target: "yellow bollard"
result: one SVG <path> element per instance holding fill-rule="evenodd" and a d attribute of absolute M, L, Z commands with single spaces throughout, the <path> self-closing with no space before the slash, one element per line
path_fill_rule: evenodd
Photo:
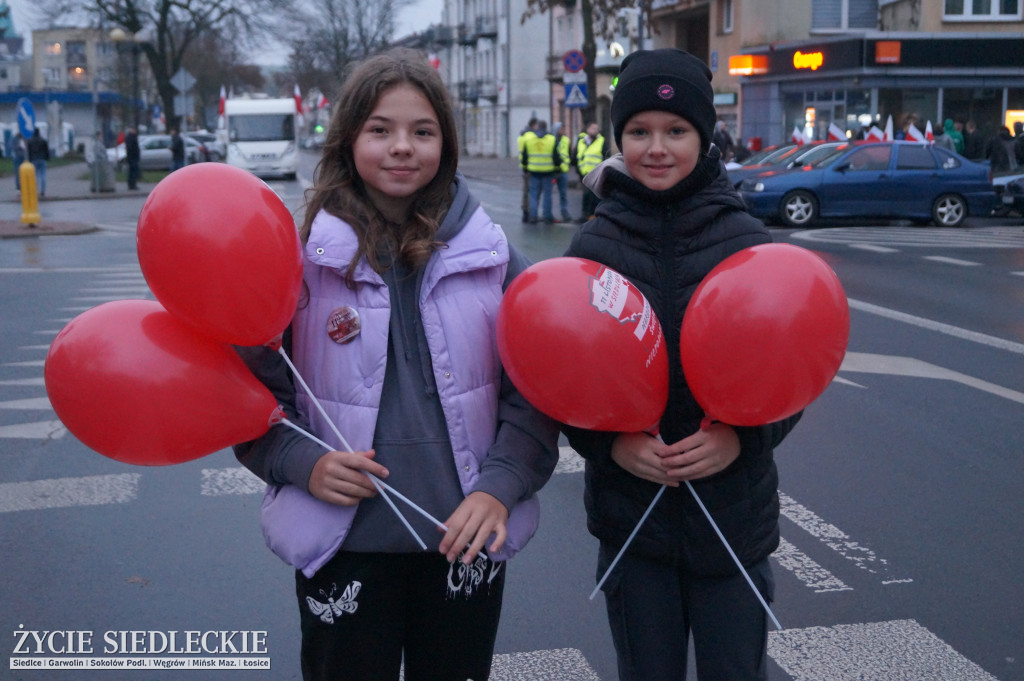
<path fill-rule="evenodd" d="M 25 161 L 20 166 L 18 170 L 20 177 L 21 195 L 23 211 L 21 217 L 21 222 L 26 224 L 35 225 L 41 222 L 41 217 L 38 211 L 38 199 L 36 183 L 35 169 L 32 163 Z"/>

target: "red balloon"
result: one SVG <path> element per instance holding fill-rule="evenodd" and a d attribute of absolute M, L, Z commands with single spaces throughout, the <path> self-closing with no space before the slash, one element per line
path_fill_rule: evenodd
<path fill-rule="evenodd" d="M 711 418 L 733 425 L 759 425 L 776 421 L 801 411 L 821 394 L 836 375 L 844 357 L 849 337 L 849 310 L 845 293 L 834 271 L 821 258 L 806 249 L 786 244 L 765 244 L 742 250 L 719 263 L 699 285 L 688 305 L 681 328 L 680 350 L 683 369 L 692 394 Z"/>
<path fill-rule="evenodd" d="M 226 164 L 204 163 L 191 165 L 171 173 L 154 188 L 142 208 L 137 228 L 137 249 L 142 272 L 153 293 L 169 312 L 211 337 L 237 345 L 261 345 L 278 337 L 290 322 L 300 294 L 302 273 L 301 253 L 294 219 L 282 201 L 264 182 L 244 170 Z"/>
<path fill-rule="evenodd" d="M 229 345 L 200 335 L 167 312 L 157 301 L 123 300 L 103 304 L 78 315 L 59 333 L 49 349 L 44 370 L 46 388 L 51 403 L 62 423 L 85 445 L 114 460 L 141 465 L 167 465 L 188 461 L 263 435 L 280 416 L 278 405 L 268 389 L 259 382 Z"/>
<path fill-rule="evenodd" d="M 661 325 L 644 296 L 620 274 L 594 261 L 563 257 L 541 261 L 526 269 L 510 284 L 502 300 L 497 320 L 498 349 L 505 369 L 516 387 L 536 408 L 560 422 L 586 429 L 631 432 L 655 427 L 664 410 L 668 393 L 667 357 Z"/>

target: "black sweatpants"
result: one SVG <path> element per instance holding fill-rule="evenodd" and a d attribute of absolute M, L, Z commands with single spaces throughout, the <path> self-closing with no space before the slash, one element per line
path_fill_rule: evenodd
<path fill-rule="evenodd" d="M 506 563 L 494 563 L 481 555 L 468 567 L 458 560 L 450 565 L 444 556 L 433 552 L 398 554 L 339 552 L 309 580 L 299 571 L 295 572 L 302 633 L 301 667 L 304 681 L 397 681 L 404 656 L 404 678 L 408 681 L 485 681 L 489 675 L 501 609 Z"/>
<path fill-rule="evenodd" d="M 686 681 L 689 634 L 693 635 L 698 681 L 764 681 L 767 677 L 767 614 L 741 573 L 731 577 L 697 577 L 671 565 L 631 555 L 627 551 L 603 586 L 612 638 L 616 649 L 620 681 Z M 774 584 L 768 558 L 746 569 L 767 603 L 773 600 Z M 599 579 L 618 551 L 602 543 L 600 548 L 597 574 Z"/>

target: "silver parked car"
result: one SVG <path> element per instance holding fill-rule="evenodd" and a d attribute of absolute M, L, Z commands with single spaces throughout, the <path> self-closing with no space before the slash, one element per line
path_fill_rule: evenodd
<path fill-rule="evenodd" d="M 172 166 L 171 135 L 167 134 L 139 135 L 140 157 L 140 170 L 170 170 Z M 206 160 L 206 151 L 202 144 L 195 140 L 183 134 L 182 138 L 185 144 L 186 165 Z M 125 146 L 122 142 L 114 149 L 108 150 L 108 157 L 120 167 L 124 167 L 126 155 Z"/>

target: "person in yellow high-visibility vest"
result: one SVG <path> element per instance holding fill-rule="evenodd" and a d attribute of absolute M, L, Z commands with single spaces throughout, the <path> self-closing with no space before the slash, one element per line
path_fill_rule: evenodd
<path fill-rule="evenodd" d="M 589 121 L 577 140 L 576 159 L 576 164 L 581 180 L 599 164 L 609 156 L 606 138 L 601 133 L 598 124 L 594 121 Z M 582 209 L 581 220 L 585 221 L 593 217 L 599 199 L 590 189 L 583 185 Z"/>
<path fill-rule="evenodd" d="M 530 223 L 538 223 L 538 198 L 540 197 L 544 222 L 555 222 L 552 213 L 552 181 L 555 177 L 555 166 L 553 158 L 555 143 L 555 136 L 548 134 L 546 121 L 539 120 L 535 131 L 525 133 L 522 147 L 521 166 L 530 174 L 529 204 Z"/>
<path fill-rule="evenodd" d="M 522 222 L 528 222 L 530 218 L 529 207 L 529 175 L 524 166 L 522 170 L 522 196 L 521 200 L 522 218 Z M 533 132 L 536 128 L 538 119 L 531 117 L 528 122 L 527 126 L 521 131 L 517 141 L 517 146 L 519 158 L 523 158 L 524 145 L 527 133 Z"/>

